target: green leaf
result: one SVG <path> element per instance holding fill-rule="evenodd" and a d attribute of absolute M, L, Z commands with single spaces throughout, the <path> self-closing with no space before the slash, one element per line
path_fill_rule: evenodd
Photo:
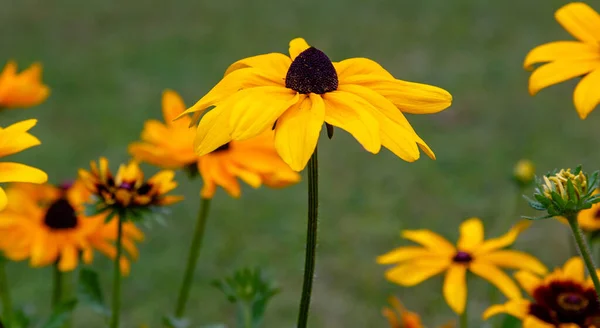
<path fill-rule="evenodd" d="M 13 323 L 12 327 L 17 328 L 28 328 L 30 325 L 31 321 L 29 317 L 23 310 L 24 309 L 18 309 L 13 312 Z M 1 324 L 0 327 L 2 327 Z"/>
<path fill-rule="evenodd" d="M 522 324 L 522 321 L 519 319 L 515 317 L 508 315 L 507 315 L 503 321 L 500 327 L 503 328 L 520 328 Z"/>
<path fill-rule="evenodd" d="M 542 194 L 537 193 L 533 195 L 537 201 L 543 205 L 547 207 L 548 206 L 551 204 L 551 200 L 546 197 Z M 530 199 L 525 196 L 522 197 L 525 197 L 526 199 Z"/>
<path fill-rule="evenodd" d="M 185 318 L 175 318 L 174 316 L 168 315 L 170 316 L 164 316 L 162 320 L 163 323 L 166 327 L 171 328 L 189 328 L 190 326 L 189 320 Z"/>
<path fill-rule="evenodd" d="M 77 293 L 80 300 L 85 304 L 90 306 L 95 311 L 103 315 L 108 316 L 110 315 L 110 309 L 106 306 L 98 274 L 94 271 L 88 268 L 82 268 L 80 271 L 78 289 Z"/>
<path fill-rule="evenodd" d="M 77 303 L 77 299 L 73 299 L 62 303 L 58 305 L 44 325 L 42 325 L 42 328 L 60 328 L 71 318 L 71 314 Z"/>
<path fill-rule="evenodd" d="M 552 199 L 560 208 L 564 208 L 565 204 L 565 200 L 555 191 L 551 191 L 551 195 Z"/>
<path fill-rule="evenodd" d="M 567 193 L 569 197 L 569 200 L 573 200 L 573 201 L 577 199 L 577 194 L 575 190 L 575 188 L 571 180 L 568 180 L 567 183 Z"/>

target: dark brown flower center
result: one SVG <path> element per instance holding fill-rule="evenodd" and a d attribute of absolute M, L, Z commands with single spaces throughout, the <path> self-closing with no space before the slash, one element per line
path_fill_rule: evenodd
<path fill-rule="evenodd" d="M 473 259 L 471 255 L 467 252 L 462 251 L 458 251 L 454 257 L 453 258 L 453 262 L 460 263 L 468 263 L 472 261 Z"/>
<path fill-rule="evenodd" d="M 598 207 L 595 212 L 594 214 L 594 218 L 597 220 L 600 220 L 600 207 Z"/>
<path fill-rule="evenodd" d="M 71 229 L 77 227 L 78 222 L 76 213 L 74 209 L 68 201 L 68 200 L 61 198 L 56 201 L 50 205 L 46 212 L 44 219 L 44 224 L 48 227 L 56 230 Z"/>
<path fill-rule="evenodd" d="M 227 143 L 219 147 L 213 151 L 211 152 L 214 153 L 220 152 L 224 151 L 229 150 L 230 146 L 230 143 Z"/>
<path fill-rule="evenodd" d="M 313 47 L 311 47 L 300 53 L 294 60 L 287 73 L 285 83 L 287 88 L 292 89 L 300 93 L 305 94 L 313 93 L 318 94 L 323 94 L 328 92 L 335 91 L 338 87 L 338 78 L 337 73 L 331 61 L 325 53 Z"/>
<path fill-rule="evenodd" d="M 571 311 L 579 311 L 585 308 L 589 303 L 589 301 L 578 294 L 574 293 L 563 293 L 558 296 L 557 301 L 558 305 L 564 309 Z"/>
<path fill-rule="evenodd" d="M 532 293 L 534 300 L 529 308 L 529 313 L 541 320 L 557 327 L 567 323 L 575 324 L 583 328 L 593 327 L 600 317 L 600 304 L 597 299 L 595 290 L 584 286 L 580 283 L 574 281 L 564 280 L 557 280 L 538 287 Z"/>

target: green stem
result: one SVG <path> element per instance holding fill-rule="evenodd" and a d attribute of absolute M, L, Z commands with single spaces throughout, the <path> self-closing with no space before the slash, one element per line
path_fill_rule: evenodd
<path fill-rule="evenodd" d="M 63 273 L 59 270 L 58 266 L 58 262 L 55 262 L 53 266 L 53 287 L 51 303 L 52 309 L 54 309 L 59 305 L 62 300 L 63 280 Z"/>
<path fill-rule="evenodd" d="M 464 312 L 460 315 L 460 328 L 468 328 L 468 314 L 467 307 L 465 304 L 465 308 Z"/>
<path fill-rule="evenodd" d="M 242 306 L 242 312 L 244 325 L 242 326 L 245 328 L 253 328 L 252 320 L 253 318 L 252 317 L 251 308 L 249 304 L 245 303 Z"/>
<path fill-rule="evenodd" d="M 312 285 L 315 267 L 316 249 L 317 242 L 318 210 L 318 164 L 317 155 L 318 151 L 316 147 L 308 163 L 308 219 L 306 244 L 305 265 L 302 293 L 301 298 L 299 315 L 297 325 L 298 328 L 305 328 L 307 324 L 312 289 Z"/>
<path fill-rule="evenodd" d="M 596 268 L 594 264 L 592 259 L 590 250 L 588 245 L 579 226 L 577 218 L 577 214 L 574 214 L 566 216 L 574 236 L 580 252 L 581 256 L 583 259 L 588 270 L 588 272 L 592 280 L 595 287 L 596 292 L 600 297 L 600 281 L 596 272 Z"/>
<path fill-rule="evenodd" d="M 202 244 L 206 222 L 208 216 L 211 200 L 210 198 L 202 198 L 200 207 L 198 213 L 195 230 L 192 242 L 190 246 L 189 253 L 183 279 L 176 304 L 175 313 L 176 317 L 181 318 L 184 314 L 186 305 L 190 292 L 196 266 Z"/>
<path fill-rule="evenodd" d="M 122 254 L 122 237 L 123 223 L 124 217 L 123 213 L 119 213 L 118 218 L 118 227 L 116 245 L 116 254 L 114 262 L 114 269 L 113 273 L 112 314 L 110 324 L 110 328 L 118 328 L 119 326 L 120 309 L 121 301 L 120 295 L 121 293 L 121 279 L 122 277 L 120 267 L 120 261 Z"/>
<path fill-rule="evenodd" d="M 8 286 L 9 286 L 7 277 L 5 269 L 5 261 L 0 255 L 0 298 L 2 302 L 3 308 L 3 323 L 6 328 L 11 328 L 13 320 L 13 308 Z"/>

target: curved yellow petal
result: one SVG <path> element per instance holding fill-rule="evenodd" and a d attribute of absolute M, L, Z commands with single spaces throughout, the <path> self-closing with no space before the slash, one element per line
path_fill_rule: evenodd
<path fill-rule="evenodd" d="M 385 275 L 387 280 L 403 286 L 414 286 L 445 270 L 450 264 L 450 259 L 437 257 L 438 258 L 419 259 L 401 264 L 393 268 L 386 271 Z"/>
<path fill-rule="evenodd" d="M 600 69 L 598 69 L 583 77 L 576 87 L 574 93 L 574 105 L 581 119 L 585 119 L 590 112 L 600 103 L 600 93 L 597 89 L 600 84 Z"/>
<path fill-rule="evenodd" d="M 46 182 L 48 178 L 47 174 L 43 171 L 23 164 L 18 163 L 6 162 L 0 162 L 0 182 L 21 182 L 42 183 Z"/>
<path fill-rule="evenodd" d="M 386 70 L 382 66 L 376 62 L 367 58 L 352 58 L 333 63 L 340 83 L 341 84 L 346 83 L 346 79 L 353 76 L 358 75 L 370 75 L 372 74 L 380 76 L 391 79 L 395 78 Z"/>
<path fill-rule="evenodd" d="M 378 256 L 376 260 L 378 264 L 388 264 L 406 261 L 416 258 L 420 258 L 428 256 L 436 253 L 432 253 L 429 249 L 417 246 L 406 246 L 397 248 L 385 254 Z"/>
<path fill-rule="evenodd" d="M 460 226 L 460 236 L 457 245 L 457 249 L 464 251 L 474 251 L 482 242 L 484 238 L 484 230 L 482 222 L 479 218 L 470 218 L 462 223 Z"/>
<path fill-rule="evenodd" d="M 437 234 L 429 230 L 423 230 L 404 230 L 401 234 L 402 238 L 410 240 L 438 253 L 445 254 L 452 254 L 456 252 L 455 247 L 444 238 Z"/>
<path fill-rule="evenodd" d="M 571 61 L 558 61 L 545 64 L 535 70 L 531 75 L 529 79 L 529 94 L 534 95 L 542 89 L 588 73 L 595 69 L 600 68 L 600 59 L 592 59 L 594 60 Z"/>
<path fill-rule="evenodd" d="M 65 271 L 70 271 L 74 270 L 77 266 L 78 262 L 78 250 L 71 244 L 65 244 L 62 249 L 59 260 L 58 265 L 59 270 L 64 272 Z"/>
<path fill-rule="evenodd" d="M 507 301 L 505 304 L 498 305 L 494 305 L 485 310 L 482 316 L 483 320 L 487 320 L 491 317 L 501 313 L 505 313 L 520 319 L 524 319 L 528 314 L 529 306 L 531 302 L 527 300 L 523 299 L 515 299 Z"/>
<path fill-rule="evenodd" d="M 600 40 L 600 15 L 587 4 L 580 2 L 576 2 L 565 5 L 555 12 L 555 19 L 572 35 L 576 38 L 584 42 L 593 43 L 598 43 Z"/>
<path fill-rule="evenodd" d="M 368 151 L 372 153 L 378 153 L 381 147 L 380 132 L 379 124 L 366 108 L 371 106 L 367 101 L 351 93 L 337 90 L 339 91 L 330 92 L 323 95 L 326 107 L 325 114 L 325 121 L 330 124 L 347 131 Z"/>
<path fill-rule="evenodd" d="M 539 274 L 543 274 L 547 273 L 547 268 L 536 258 L 524 252 L 513 250 L 497 250 L 499 251 L 494 251 L 483 256 L 486 260 L 498 266 L 506 268 L 527 270 Z"/>
<path fill-rule="evenodd" d="M 8 201 L 6 193 L 3 188 L 0 187 L 0 211 L 4 209 L 7 205 Z"/>
<path fill-rule="evenodd" d="M 285 162 L 295 171 L 302 171 L 315 150 L 324 121 L 325 117 L 325 106 L 323 101 L 319 95 L 310 94 L 310 98 L 303 95 L 300 96 L 300 100 L 281 115 L 277 121 L 275 131 L 275 147 L 278 153 Z"/>
<path fill-rule="evenodd" d="M 289 56 L 279 53 L 270 53 L 266 54 L 263 54 L 242 59 L 230 65 L 224 74 L 227 75 L 236 70 L 249 67 L 257 68 L 262 71 L 271 72 L 285 79 L 288 70 L 292 61 Z"/>
<path fill-rule="evenodd" d="M 181 124 L 187 124 L 182 120 L 172 122 L 180 115 L 184 112 L 186 108 L 182 98 L 179 94 L 172 90 L 168 89 L 163 91 L 162 102 L 162 111 L 164 119 L 166 124 L 170 125 L 174 123 Z"/>
<path fill-rule="evenodd" d="M 466 273 L 467 268 L 463 265 L 451 265 L 447 270 L 443 285 L 443 294 L 446 301 L 452 310 L 459 315 L 463 313 L 465 308 L 467 296 Z"/>
<path fill-rule="evenodd" d="M 524 271 L 519 271 L 513 275 L 517 281 L 526 292 L 530 295 L 532 295 L 534 290 L 541 284 L 544 283 L 542 279 L 529 271 Z"/>
<path fill-rule="evenodd" d="M 475 251 L 475 255 L 482 254 L 487 252 L 505 247 L 514 243 L 519 234 L 531 225 L 531 221 L 527 220 L 522 220 L 515 225 L 505 234 L 497 238 L 492 238 L 484 241 L 481 246 Z"/>
<path fill-rule="evenodd" d="M 531 69 L 534 64 L 561 60 L 566 61 L 571 61 L 597 59 L 600 58 L 600 46 L 575 41 L 556 41 L 537 46 L 528 53 L 524 61 L 524 68 L 527 70 Z"/>
<path fill-rule="evenodd" d="M 494 285 L 508 298 L 521 298 L 521 294 L 519 288 L 511 278 L 505 273 L 493 264 L 485 262 L 484 260 L 475 260 L 470 264 L 469 269 L 475 274 L 488 281 Z"/>
<path fill-rule="evenodd" d="M 527 315 L 523 321 L 523 328 L 556 328 L 556 326 L 552 324 L 549 324 L 538 319 L 534 316 L 530 315 Z M 558 328 L 566 328 L 562 326 Z"/>
<path fill-rule="evenodd" d="M 302 38 L 296 38 L 292 40 L 291 40 L 289 44 L 289 51 L 291 59 L 292 60 L 294 60 L 300 53 L 304 51 L 310 47 L 306 41 Z"/>
<path fill-rule="evenodd" d="M 230 117 L 231 109 L 224 106 L 221 106 L 210 111 L 203 116 L 197 128 L 197 133 L 194 140 L 194 148 L 196 153 L 200 156 L 206 155 L 221 146 L 231 141 L 230 126 Z"/>
<path fill-rule="evenodd" d="M 573 257 L 564 264 L 563 269 L 563 274 L 565 278 L 568 278 L 578 282 L 584 282 L 585 273 L 584 264 L 580 257 Z"/>

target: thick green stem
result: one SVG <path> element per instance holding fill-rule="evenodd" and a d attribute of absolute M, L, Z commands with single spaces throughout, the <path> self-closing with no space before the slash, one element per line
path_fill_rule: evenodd
<path fill-rule="evenodd" d="M 64 278 L 63 273 L 59 270 L 57 261 L 53 266 L 53 287 L 51 303 L 52 309 L 54 309 L 60 304 L 62 300 L 63 282 Z"/>
<path fill-rule="evenodd" d="M 4 326 L 7 328 L 11 328 L 13 323 L 13 308 L 8 286 L 9 286 L 7 277 L 5 269 L 5 261 L 0 255 L 0 298 L 2 303 L 3 309 L 3 313 L 2 317 Z"/>
<path fill-rule="evenodd" d="M 243 327 L 246 328 L 253 328 L 253 324 L 252 322 L 253 318 L 252 316 L 251 305 L 244 302 L 241 306 L 242 307 L 241 312 L 242 310 L 243 322 Z"/>
<path fill-rule="evenodd" d="M 590 250 L 588 245 L 579 226 L 577 218 L 577 214 L 573 214 L 566 217 L 568 221 L 574 236 L 580 252 L 582 258 L 588 270 L 589 275 L 592 279 L 597 295 L 600 295 L 600 281 L 596 272 L 596 268 L 594 264 L 592 259 Z"/>
<path fill-rule="evenodd" d="M 110 328 L 118 328 L 119 326 L 121 300 L 120 296 L 121 292 L 121 280 L 122 276 L 120 268 L 120 261 L 122 254 L 122 237 L 123 223 L 124 217 L 123 213 L 119 213 L 118 220 L 118 227 L 116 245 L 116 255 L 114 261 L 113 281 L 112 302 L 112 314 L 110 324 Z"/>
<path fill-rule="evenodd" d="M 460 328 L 468 328 L 468 309 L 466 305 L 464 311 L 460 316 Z"/>
<path fill-rule="evenodd" d="M 298 328 L 305 328 L 307 324 L 312 288 L 315 266 L 317 240 L 318 212 L 318 172 L 317 147 L 314 151 L 308 163 L 308 218 L 305 261 L 305 266 L 302 293 L 301 298 L 299 315 L 297 325 Z"/>
<path fill-rule="evenodd" d="M 185 307 L 189 296 L 196 266 L 202 244 L 206 222 L 208 216 L 211 200 L 210 198 L 202 198 L 200 207 L 198 213 L 194 235 L 190 246 L 186 268 L 184 274 L 183 280 L 181 285 L 175 310 L 175 315 L 179 318 L 183 316 L 185 311 Z"/>

